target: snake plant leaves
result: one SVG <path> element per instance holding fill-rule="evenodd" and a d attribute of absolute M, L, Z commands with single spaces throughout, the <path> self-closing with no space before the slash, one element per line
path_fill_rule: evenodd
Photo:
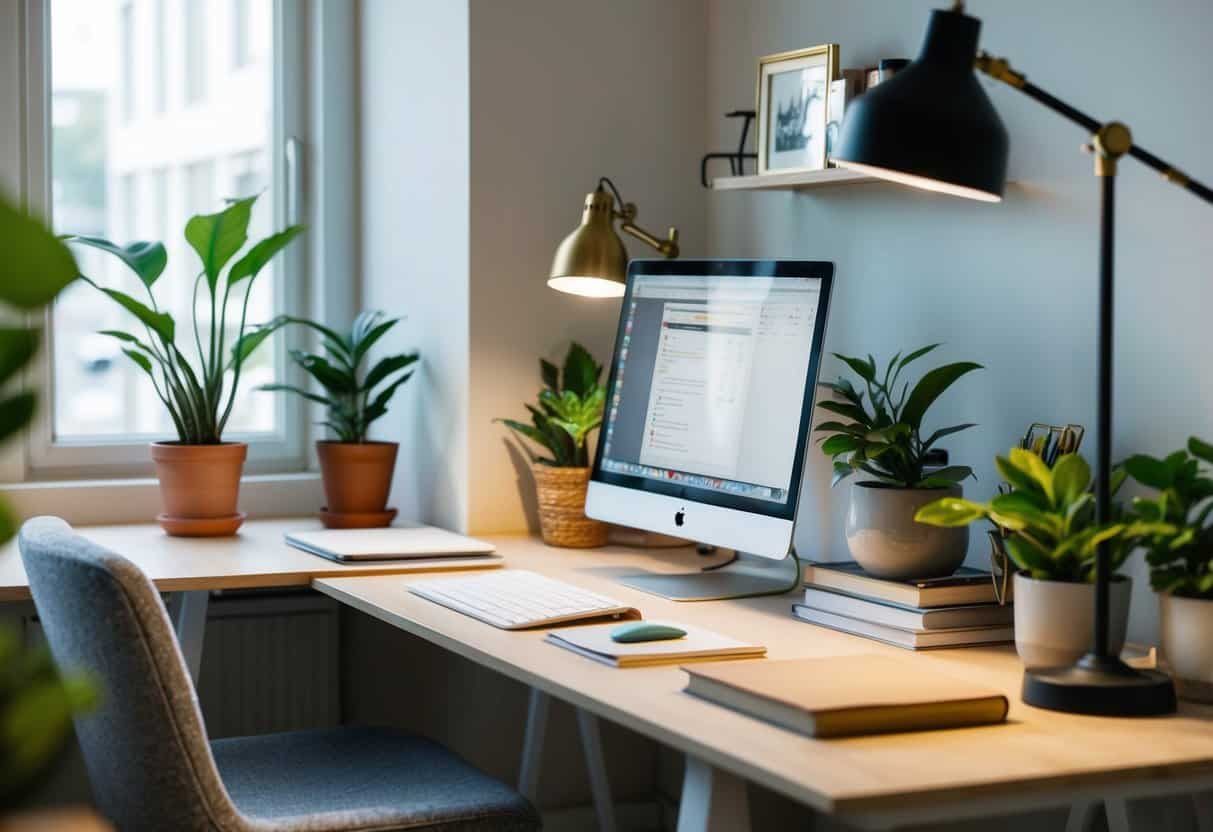
<path fill-rule="evenodd" d="M 936 368 L 925 374 L 913 388 L 900 415 L 900 421 L 918 429 L 926 412 L 939 396 L 964 375 L 976 370 L 982 369 L 982 365 L 972 362 L 958 362 Z"/>
<path fill-rule="evenodd" d="M 4 265 L 0 271 L 0 301 L 22 309 L 36 309 L 46 305 L 66 286 L 78 277 L 79 273 L 74 257 L 68 248 L 39 221 L 19 210 L 0 194 L 0 251 L 4 251 Z"/>
<path fill-rule="evenodd" d="M 192 216 L 185 225 L 185 238 L 200 258 L 210 291 L 214 294 L 222 269 L 247 241 L 247 233 L 252 208 L 257 196 L 232 201 L 224 210 L 213 214 Z"/>
<path fill-rule="evenodd" d="M 156 242 L 138 241 L 122 246 L 98 237 L 68 236 L 65 241 L 91 247 L 111 254 L 119 259 L 132 270 L 143 284 L 150 289 L 162 274 L 167 264 L 167 253 L 162 243 Z"/>

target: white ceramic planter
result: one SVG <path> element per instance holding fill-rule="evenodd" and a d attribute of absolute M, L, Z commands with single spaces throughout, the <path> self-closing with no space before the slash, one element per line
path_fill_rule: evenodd
<path fill-rule="evenodd" d="M 1213 601 L 1179 597 L 1168 594 L 1160 594 L 1160 630 L 1163 656 L 1175 683 L 1178 695 L 1185 699 L 1202 702 L 1213 702 Z"/>
<path fill-rule="evenodd" d="M 961 497 L 961 486 L 945 489 L 902 489 L 861 482 L 853 484 L 846 524 L 846 537 L 851 554 L 868 574 L 890 580 L 906 580 L 950 575 L 962 564 L 968 548 L 969 528 L 943 528 L 917 523 L 913 517 L 921 507 L 943 497 Z"/>
<path fill-rule="evenodd" d="M 1093 647 L 1095 588 L 1093 584 L 1037 580 L 1016 572 L 1014 579 L 1013 602 L 1016 650 L 1026 669 L 1067 666 L 1071 664 Z M 1114 655 L 1119 655 L 1124 646 L 1131 592 L 1131 580 L 1119 575 L 1109 587 L 1110 615 L 1109 649 Z"/>

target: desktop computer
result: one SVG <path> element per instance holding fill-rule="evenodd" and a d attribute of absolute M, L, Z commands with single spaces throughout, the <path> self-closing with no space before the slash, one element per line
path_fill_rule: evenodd
<path fill-rule="evenodd" d="M 684 575 L 639 575 L 620 578 L 629 586 L 678 600 L 704 600 L 788 591 L 799 583 L 799 565 L 791 549 L 831 290 L 833 263 L 810 261 L 718 260 L 691 261 L 637 260 L 630 263 L 607 391 L 607 402 L 585 508 L 589 517 L 738 551 L 739 559 L 728 567 Z"/>

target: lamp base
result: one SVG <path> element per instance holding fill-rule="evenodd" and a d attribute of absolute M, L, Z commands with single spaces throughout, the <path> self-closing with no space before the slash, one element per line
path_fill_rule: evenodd
<path fill-rule="evenodd" d="M 1178 706 L 1172 681 L 1162 672 L 1132 669 L 1118 658 L 1088 653 L 1073 666 L 1025 671 L 1021 696 L 1026 704 L 1051 710 L 1101 716 L 1150 716 L 1174 713 Z"/>

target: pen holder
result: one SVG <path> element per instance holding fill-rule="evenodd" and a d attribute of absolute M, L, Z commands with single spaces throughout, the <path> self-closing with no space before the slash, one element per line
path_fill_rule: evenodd
<path fill-rule="evenodd" d="M 537 464 L 532 466 L 535 483 L 542 537 L 546 545 L 575 548 L 590 548 L 606 545 L 609 526 L 604 523 L 585 516 L 585 504 L 590 472 L 589 467 L 557 467 Z"/>

